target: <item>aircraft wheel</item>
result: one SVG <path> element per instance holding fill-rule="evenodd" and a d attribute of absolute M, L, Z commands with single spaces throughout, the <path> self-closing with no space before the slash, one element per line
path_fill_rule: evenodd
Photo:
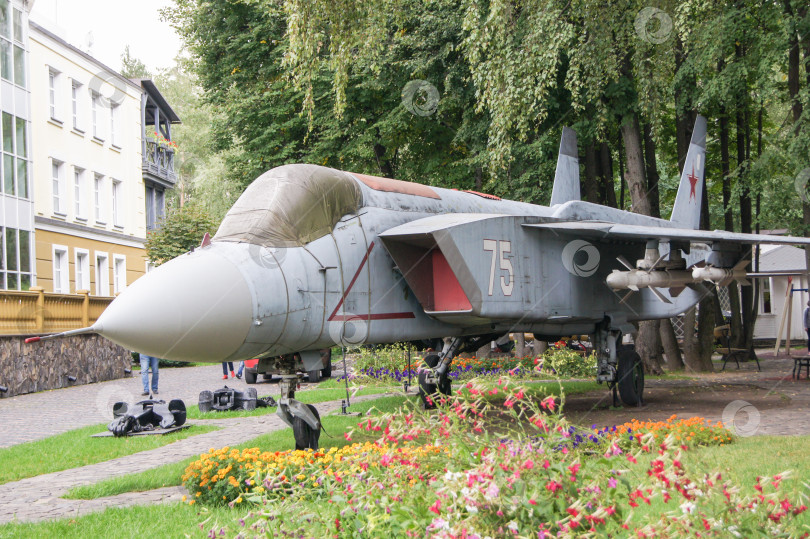
<path fill-rule="evenodd" d="M 244 379 L 247 384 L 256 384 L 257 380 L 257 373 L 249 370 L 245 370 L 244 375 Z"/>
<path fill-rule="evenodd" d="M 311 383 L 315 383 L 320 382 L 321 378 L 321 369 L 315 369 L 317 370 L 308 371 L 309 382 Z"/>
<path fill-rule="evenodd" d="M 324 367 L 322 370 L 322 378 L 331 378 L 332 372 L 332 368 L 331 349 L 328 349 L 323 352 L 321 356 L 324 363 Z"/>
<path fill-rule="evenodd" d="M 170 401 L 168 406 L 169 410 L 173 414 L 175 422 L 175 426 L 182 426 L 186 422 L 187 414 L 185 405 L 183 401 L 179 399 L 174 399 Z"/>
<path fill-rule="evenodd" d="M 425 356 L 423 360 L 430 368 L 434 368 L 438 365 L 439 361 L 439 354 L 435 353 L 430 353 Z"/>
<path fill-rule="evenodd" d="M 213 408 L 213 391 L 202 391 L 199 396 L 198 404 L 198 408 L 201 413 L 205 413 L 210 412 Z"/>
<path fill-rule="evenodd" d="M 301 417 L 293 417 L 293 430 L 295 441 L 295 449 L 298 450 L 310 449 L 317 450 L 320 433 L 320 430 L 313 429 Z M 320 420 L 319 414 L 316 408 L 312 404 L 307 405 L 314 415 Z"/>
<path fill-rule="evenodd" d="M 435 401 L 437 390 L 437 384 L 432 384 L 427 382 L 427 373 L 423 371 L 418 374 L 419 397 L 422 401 L 424 409 L 428 410 L 436 407 Z"/>
<path fill-rule="evenodd" d="M 258 397 L 256 388 L 249 388 L 245 390 L 242 405 L 243 410 L 247 411 L 251 411 L 256 409 L 257 405 L 257 399 Z"/>
<path fill-rule="evenodd" d="M 448 396 L 452 395 L 452 384 L 448 374 L 445 372 L 440 376 L 439 380 L 438 389 L 441 394 Z"/>
<path fill-rule="evenodd" d="M 644 372 L 643 363 L 639 355 L 631 348 L 622 348 L 618 353 L 617 383 L 620 396 L 623 403 L 629 406 L 641 406 L 643 402 L 644 378 Z"/>

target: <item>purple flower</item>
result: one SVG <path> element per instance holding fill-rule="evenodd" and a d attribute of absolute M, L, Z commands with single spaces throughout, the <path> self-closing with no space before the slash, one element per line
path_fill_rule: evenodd
<path fill-rule="evenodd" d="M 615 478 L 610 478 L 608 482 L 608 486 L 611 488 L 616 488 L 617 484 L 617 482 Z"/>

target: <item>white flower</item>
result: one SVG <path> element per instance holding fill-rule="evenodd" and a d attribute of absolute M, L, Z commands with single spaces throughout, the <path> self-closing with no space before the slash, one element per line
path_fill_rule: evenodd
<path fill-rule="evenodd" d="M 463 475 L 463 474 L 456 472 L 449 472 L 449 471 L 444 474 L 443 478 L 445 482 L 452 481 L 460 479 Z"/>
<path fill-rule="evenodd" d="M 436 530 L 440 529 L 449 530 L 449 523 L 445 520 L 440 517 L 436 517 L 433 521 L 429 527 Z"/>
<path fill-rule="evenodd" d="M 517 532 L 518 530 L 518 524 L 513 520 L 508 523 L 507 528 L 514 532 Z"/>
<path fill-rule="evenodd" d="M 680 507 L 684 514 L 693 514 L 696 509 L 696 504 L 689 502 L 684 502 L 684 503 L 680 505 Z"/>
<path fill-rule="evenodd" d="M 474 505 L 466 505 L 465 507 L 468 513 L 473 514 L 477 514 L 478 512 L 478 508 Z"/>

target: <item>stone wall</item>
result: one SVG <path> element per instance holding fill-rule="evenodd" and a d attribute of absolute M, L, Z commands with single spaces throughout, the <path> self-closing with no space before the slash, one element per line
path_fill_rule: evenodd
<path fill-rule="evenodd" d="M 130 375 L 125 370 L 131 370 L 132 359 L 129 352 L 121 347 L 98 335 L 78 335 L 29 344 L 24 344 L 25 336 L 0 336 L 0 385 L 7 388 L 7 392 L 0 392 L 0 399 L 16 395 L 122 378 Z M 71 381 L 69 377 L 75 377 L 75 381 Z"/>

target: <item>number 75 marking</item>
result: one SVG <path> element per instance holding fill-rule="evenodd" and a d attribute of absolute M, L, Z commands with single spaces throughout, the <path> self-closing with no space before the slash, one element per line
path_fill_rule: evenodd
<path fill-rule="evenodd" d="M 504 296 L 511 296 L 514 285 L 514 273 L 512 264 L 510 259 L 506 258 L 505 253 L 511 253 L 511 241 L 505 240 L 497 240 L 483 239 L 483 250 L 492 252 L 488 287 L 488 295 L 493 296 L 496 267 L 496 260 L 499 260 L 499 266 L 501 270 L 507 270 L 508 277 L 500 275 L 500 285 Z"/>

